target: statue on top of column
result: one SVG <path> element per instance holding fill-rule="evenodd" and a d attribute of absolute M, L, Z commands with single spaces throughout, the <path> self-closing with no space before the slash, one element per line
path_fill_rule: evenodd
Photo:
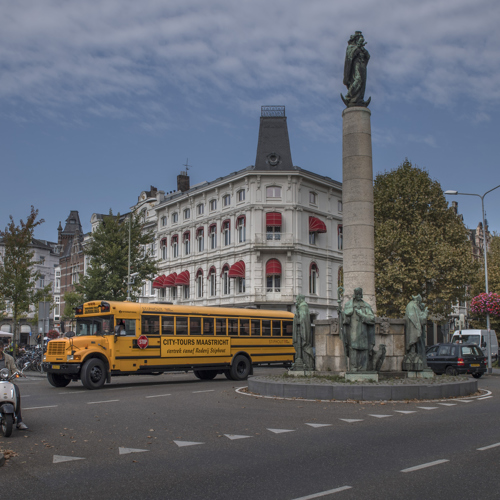
<path fill-rule="evenodd" d="M 367 65 L 370 58 L 370 54 L 365 48 L 366 43 L 361 31 L 357 31 L 349 38 L 345 60 L 343 84 L 347 87 L 348 91 L 345 97 L 341 93 L 341 97 L 344 103 L 348 107 L 367 107 L 371 101 L 371 97 L 365 102 L 364 97 L 366 85 L 367 73 Z"/>

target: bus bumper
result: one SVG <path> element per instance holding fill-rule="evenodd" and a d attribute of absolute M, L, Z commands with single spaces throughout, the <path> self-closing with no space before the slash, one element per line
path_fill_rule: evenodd
<path fill-rule="evenodd" d="M 48 363 L 46 362 L 42 364 L 43 372 L 50 373 L 56 373 L 64 375 L 76 375 L 80 373 L 81 365 L 80 363 L 75 364 L 61 363 Z"/>

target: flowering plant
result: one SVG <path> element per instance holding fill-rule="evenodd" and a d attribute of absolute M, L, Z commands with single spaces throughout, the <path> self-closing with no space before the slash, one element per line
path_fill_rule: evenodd
<path fill-rule="evenodd" d="M 51 339 L 54 339 L 59 337 L 59 332 L 56 330 L 51 330 L 47 333 L 47 337 Z"/>
<path fill-rule="evenodd" d="M 491 315 L 500 316 L 500 294 L 489 292 L 491 293 L 482 293 L 472 299 L 471 304 L 471 311 L 473 314 L 484 315 L 488 313 Z"/>

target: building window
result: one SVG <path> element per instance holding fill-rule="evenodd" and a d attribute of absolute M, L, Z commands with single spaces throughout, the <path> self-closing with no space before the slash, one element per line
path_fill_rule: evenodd
<path fill-rule="evenodd" d="M 245 200 L 245 191 L 244 189 L 237 191 L 238 202 L 241 202 Z"/>
<path fill-rule="evenodd" d="M 310 192 L 309 195 L 309 203 L 315 205 L 317 204 L 317 194 L 313 192 Z"/>
<path fill-rule="evenodd" d="M 217 208 L 217 200 L 214 199 L 209 202 L 209 210 L 211 211 L 215 211 Z"/>
<path fill-rule="evenodd" d="M 204 230 L 203 228 L 199 228 L 197 231 L 197 244 L 198 252 L 203 252 L 204 250 Z"/>
<path fill-rule="evenodd" d="M 338 201 L 338 211 L 341 213 L 343 210 L 343 206 L 342 201 Z"/>
<path fill-rule="evenodd" d="M 61 271 L 55 271 L 55 291 L 59 291 L 60 290 L 61 282 Z"/>
<path fill-rule="evenodd" d="M 230 205 L 231 200 L 231 196 L 228 194 L 223 196 L 223 206 L 225 207 Z"/>
<path fill-rule="evenodd" d="M 166 216 L 162 216 L 160 220 L 161 220 L 161 225 L 162 227 L 166 226 L 167 222 L 167 218 Z"/>
<path fill-rule="evenodd" d="M 266 197 L 269 199 L 280 199 L 281 197 L 281 187 L 275 186 L 270 186 L 266 188 Z"/>
<path fill-rule="evenodd" d="M 266 226 L 266 239 L 269 240 L 280 240 L 281 238 L 281 226 Z"/>
<path fill-rule="evenodd" d="M 174 236 L 172 236 L 171 242 L 172 248 L 172 252 L 173 258 L 175 258 L 179 256 L 178 249 L 178 236 L 176 235 Z"/>
<path fill-rule="evenodd" d="M 79 281 L 79 265 L 73 265 L 71 269 L 71 284 L 77 284 Z"/>
<path fill-rule="evenodd" d="M 309 244 L 314 245 L 316 245 L 316 233 L 314 232 L 310 232 L 309 235 Z"/>
<path fill-rule="evenodd" d="M 246 219 L 243 215 L 237 219 L 237 225 L 238 243 L 242 243 L 246 241 L 246 229 L 245 227 Z"/>
<path fill-rule="evenodd" d="M 309 293 L 312 294 L 317 294 L 317 286 L 318 272 L 318 268 L 316 264 L 312 263 L 310 268 L 309 285 Z"/>
<path fill-rule="evenodd" d="M 210 296 L 216 296 L 216 271 L 214 267 L 212 267 L 209 272 L 210 292 Z"/>
<path fill-rule="evenodd" d="M 214 224 L 210 226 L 209 231 L 210 249 L 215 249 L 217 246 L 217 229 L 215 224 Z"/>
<path fill-rule="evenodd" d="M 196 280 L 196 293 L 198 298 L 202 298 L 203 296 L 203 272 L 200 268 L 197 273 Z"/>
<path fill-rule="evenodd" d="M 167 239 L 165 238 L 163 239 L 162 239 L 160 244 L 161 250 L 161 257 L 163 260 L 167 260 L 168 254 Z"/>
<path fill-rule="evenodd" d="M 185 232 L 183 236 L 184 254 L 185 255 L 189 255 L 190 253 L 190 232 Z"/>
<path fill-rule="evenodd" d="M 343 227 L 342 225 L 338 225 L 338 249 L 341 250 L 343 249 Z"/>
<path fill-rule="evenodd" d="M 278 212 L 267 212 L 266 215 L 266 240 L 280 240 L 281 236 L 282 214 Z"/>
<path fill-rule="evenodd" d="M 183 285 L 183 295 L 184 299 L 189 299 L 190 297 L 190 286 L 188 285 Z"/>
<path fill-rule="evenodd" d="M 204 204 L 201 204 L 197 205 L 197 215 L 203 215 L 204 213 Z"/>
<path fill-rule="evenodd" d="M 231 241 L 230 226 L 230 222 L 231 221 L 227 220 L 223 222 L 222 226 L 222 230 L 224 237 L 224 245 L 226 246 L 230 245 Z"/>
<path fill-rule="evenodd" d="M 185 220 L 190 218 L 190 208 L 186 208 L 183 213 L 184 219 Z"/>
<path fill-rule="evenodd" d="M 54 309 L 54 319 L 55 321 L 59 321 L 60 317 L 60 296 L 54 296 L 54 300 L 55 304 Z"/>
<path fill-rule="evenodd" d="M 229 267 L 228 265 L 227 265 L 226 264 L 223 268 L 222 273 L 222 280 L 223 294 L 225 295 L 229 295 L 231 290 L 230 289 Z"/>
<path fill-rule="evenodd" d="M 166 297 L 166 289 L 164 288 L 160 289 L 159 290 L 158 297 L 161 299 L 165 299 Z"/>
<path fill-rule="evenodd" d="M 176 212 L 172 214 L 172 223 L 177 223 L 178 221 L 178 213 Z"/>
<path fill-rule="evenodd" d="M 281 262 L 277 259 L 273 258 L 266 262 L 266 292 L 281 292 Z"/>
<path fill-rule="evenodd" d="M 242 277 L 238 278 L 237 279 L 237 285 L 238 293 L 245 293 L 245 278 L 240 278 Z"/>
<path fill-rule="evenodd" d="M 44 256 L 40 256 L 39 261 L 41 265 L 44 265 L 45 261 L 45 257 Z"/>
<path fill-rule="evenodd" d="M 170 288 L 170 297 L 172 301 L 177 299 L 177 287 L 174 286 Z"/>

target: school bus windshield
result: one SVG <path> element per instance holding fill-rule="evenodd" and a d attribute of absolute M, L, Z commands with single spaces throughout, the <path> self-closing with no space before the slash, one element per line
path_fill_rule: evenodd
<path fill-rule="evenodd" d="M 113 315 L 107 315 L 109 316 L 95 317 L 82 318 L 77 319 L 76 336 L 97 335 L 110 335 L 114 333 L 113 328 Z"/>

